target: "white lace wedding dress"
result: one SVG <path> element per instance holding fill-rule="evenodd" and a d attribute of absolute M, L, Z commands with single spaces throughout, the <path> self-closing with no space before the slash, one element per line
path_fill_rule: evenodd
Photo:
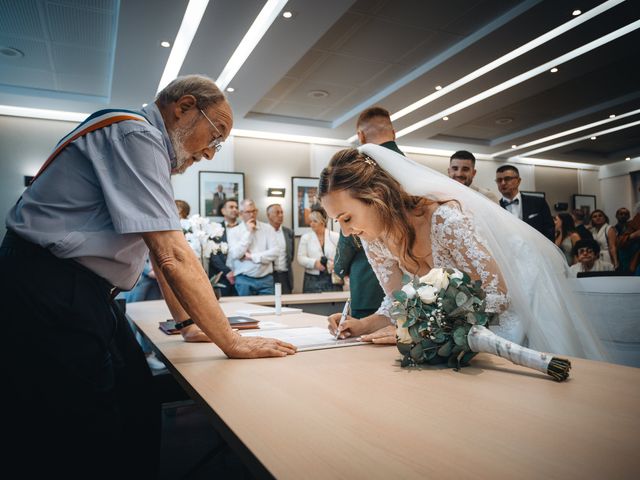
<path fill-rule="evenodd" d="M 472 223 L 454 202 L 440 205 L 435 211 L 431 220 L 431 238 L 433 265 L 434 269 L 452 267 L 467 273 L 474 279 L 480 279 L 486 294 L 487 311 L 499 313 L 500 324 L 491 326 L 490 329 L 500 336 L 521 345 L 526 345 L 525 333 L 522 323 L 510 308 L 510 302 L 504 283 L 501 279 L 496 265 L 482 240 L 475 231 Z M 390 318 L 390 309 L 393 302 L 392 292 L 402 287 L 402 274 L 414 277 L 414 272 L 410 272 L 401 265 L 400 261 L 380 239 L 372 242 L 362 242 L 370 262 L 386 295 L 377 313 Z"/>
<path fill-rule="evenodd" d="M 455 267 L 481 279 L 489 298 L 489 307 L 500 314 L 500 326 L 491 328 L 499 335 L 519 343 L 526 339 L 530 348 L 545 352 L 606 361 L 609 356 L 589 319 L 582 310 L 568 280 L 569 272 L 564 255 L 556 245 L 534 229 L 479 193 L 426 166 L 378 145 L 366 144 L 359 148 L 360 152 L 370 157 L 377 165 L 395 178 L 409 194 L 425 197 L 441 204 L 432 217 L 431 239 L 434 266 Z M 388 295 L 400 286 L 402 273 L 414 274 L 405 270 L 380 239 L 366 245 L 370 261 Z M 383 302 L 381 312 L 388 312 L 390 297 Z"/>

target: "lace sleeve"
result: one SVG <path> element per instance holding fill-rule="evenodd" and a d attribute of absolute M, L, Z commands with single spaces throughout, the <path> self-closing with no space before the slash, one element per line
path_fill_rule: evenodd
<path fill-rule="evenodd" d="M 434 212 L 432 220 L 432 245 L 434 266 L 446 268 L 452 266 L 469 274 L 473 280 L 481 279 L 484 290 L 487 294 L 486 301 L 488 311 L 500 313 L 508 308 L 510 301 L 508 297 L 503 277 L 495 261 L 486 248 L 484 243 L 475 230 L 471 219 L 465 215 L 458 207 L 451 204 L 443 204 Z"/>
<path fill-rule="evenodd" d="M 369 262 L 381 285 L 385 293 L 385 296 L 376 314 L 389 318 L 390 322 L 395 324 L 390 315 L 390 310 L 394 300 L 392 294 L 394 290 L 398 290 L 402 285 L 402 272 L 397 261 L 383 244 L 382 242 L 376 241 L 369 243 L 362 241 L 363 246 Z"/>

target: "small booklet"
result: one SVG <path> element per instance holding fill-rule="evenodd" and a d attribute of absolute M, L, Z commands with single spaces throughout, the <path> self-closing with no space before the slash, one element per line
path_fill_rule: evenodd
<path fill-rule="evenodd" d="M 232 328 L 239 330 L 252 329 L 259 329 L 259 320 L 245 316 L 237 315 L 233 315 L 228 317 L 229 322 Z M 159 321 L 159 327 L 164 333 L 169 335 L 178 334 L 180 331 L 175 328 L 175 320 Z"/>
<path fill-rule="evenodd" d="M 276 311 L 275 307 L 263 306 L 253 306 L 251 307 L 235 311 L 237 312 L 235 314 L 252 317 L 264 315 L 275 315 Z M 281 314 L 285 314 L 300 313 L 303 311 L 301 308 L 285 307 L 281 307 Z"/>

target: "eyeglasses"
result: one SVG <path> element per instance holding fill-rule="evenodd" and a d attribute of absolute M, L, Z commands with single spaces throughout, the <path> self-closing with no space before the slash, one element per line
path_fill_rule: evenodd
<path fill-rule="evenodd" d="M 518 178 L 520 177 L 512 176 L 507 176 L 500 178 L 496 178 L 495 181 L 496 183 L 509 182 Z"/>
<path fill-rule="evenodd" d="M 593 249 L 585 247 L 586 248 L 579 248 L 577 251 L 578 255 L 585 254 L 591 254 L 595 253 Z"/>
<path fill-rule="evenodd" d="M 223 137 L 220 131 L 204 112 L 202 109 L 198 109 L 215 130 L 218 135 L 208 146 L 208 148 L 213 149 L 217 152 L 221 151 L 223 141 L 222 139 Z"/>

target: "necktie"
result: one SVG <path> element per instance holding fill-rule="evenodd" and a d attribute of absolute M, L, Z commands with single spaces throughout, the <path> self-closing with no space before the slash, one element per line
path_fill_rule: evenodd
<path fill-rule="evenodd" d="M 506 207 L 513 204 L 517 205 L 519 204 L 519 200 L 520 199 L 516 198 L 511 201 L 508 201 L 504 198 L 500 200 L 500 204 L 503 208 L 507 208 Z"/>

